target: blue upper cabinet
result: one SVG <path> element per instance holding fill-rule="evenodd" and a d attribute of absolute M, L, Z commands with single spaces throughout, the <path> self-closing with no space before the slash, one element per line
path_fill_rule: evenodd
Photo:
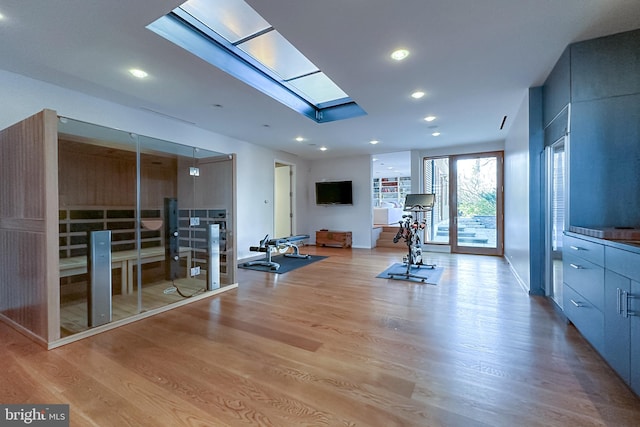
<path fill-rule="evenodd" d="M 543 89 L 543 126 L 547 127 L 553 120 L 567 105 L 570 101 L 571 91 L 570 68 L 570 50 L 568 47 L 561 56 L 546 80 Z M 560 128 L 551 138 L 553 139 L 558 132 L 564 134 Z"/>
<path fill-rule="evenodd" d="M 552 143 L 564 134 L 570 120 L 569 224 L 576 226 L 640 226 L 640 104 L 640 29 L 571 44 L 564 52 L 543 86 L 543 116 L 545 145 Z M 569 118 L 568 111 L 563 109 L 570 102 L 571 106 Z"/>
<path fill-rule="evenodd" d="M 571 77 L 571 97 L 573 103 L 624 95 L 640 93 L 640 29 L 627 32 L 573 44 L 570 51 Z"/>
<path fill-rule="evenodd" d="M 640 94 L 635 94 L 572 104 L 572 123 L 570 163 L 570 225 L 595 226 L 620 226 L 637 227 L 640 223 Z"/>

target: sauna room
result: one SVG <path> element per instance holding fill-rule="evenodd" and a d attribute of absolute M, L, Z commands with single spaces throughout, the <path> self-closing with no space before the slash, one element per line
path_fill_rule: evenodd
<path fill-rule="evenodd" d="M 42 255 L 42 261 L 31 264 L 19 255 L 5 271 L 7 288 L 0 290 L 7 297 L 2 312 L 4 320 L 51 348 L 236 287 L 235 278 L 236 266 L 233 239 L 233 196 L 234 156 L 105 127 L 55 115 L 54 111 L 47 110 L 3 132 L 3 149 L 23 151 L 14 155 L 25 160 L 32 155 L 47 165 L 57 158 L 57 168 L 32 175 L 18 167 L 10 169 L 11 178 L 23 191 L 11 193 L 18 203 L 14 213 L 7 213 L 2 232 L 36 257 Z M 33 221 L 21 206 L 40 199 L 44 200 L 43 242 L 35 241 L 23 232 Z M 55 200 L 46 194 L 58 194 Z M 26 198 L 19 193 L 32 195 Z"/>

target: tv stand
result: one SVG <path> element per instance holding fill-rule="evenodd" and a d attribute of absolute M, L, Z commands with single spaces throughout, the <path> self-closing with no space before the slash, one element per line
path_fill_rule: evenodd
<path fill-rule="evenodd" d="M 339 246 L 343 248 L 350 248 L 352 245 L 352 231 L 333 231 L 326 229 L 322 229 L 317 231 L 316 232 L 316 246 Z"/>

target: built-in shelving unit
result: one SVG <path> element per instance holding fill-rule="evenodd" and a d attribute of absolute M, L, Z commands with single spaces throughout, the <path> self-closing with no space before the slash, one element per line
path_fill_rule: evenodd
<path fill-rule="evenodd" d="M 406 194 L 410 193 L 411 189 L 411 177 L 387 177 L 385 178 L 374 178 L 373 183 L 373 198 L 375 206 L 380 206 L 382 202 L 390 202 L 395 204 L 399 207 L 402 207 Z"/>

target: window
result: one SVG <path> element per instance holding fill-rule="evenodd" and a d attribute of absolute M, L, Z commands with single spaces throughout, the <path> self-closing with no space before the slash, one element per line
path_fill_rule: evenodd
<path fill-rule="evenodd" d="M 147 28 L 174 43 L 304 115 L 320 123 L 355 117 L 366 114 L 348 95 L 245 2 L 241 0 L 189 0 L 168 14 L 150 24 Z"/>

